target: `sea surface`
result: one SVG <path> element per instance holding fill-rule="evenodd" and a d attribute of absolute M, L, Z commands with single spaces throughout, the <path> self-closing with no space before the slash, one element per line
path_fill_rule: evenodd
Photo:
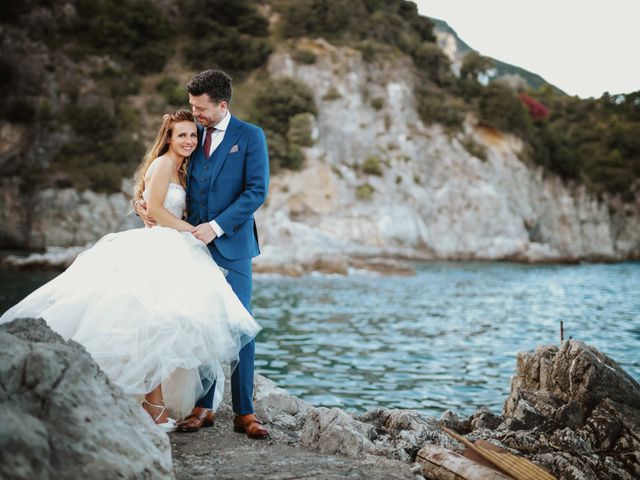
<path fill-rule="evenodd" d="M 358 414 L 374 407 L 409 408 L 431 415 L 438 415 L 448 409 L 468 416 L 481 406 L 487 406 L 498 414 L 509 393 L 511 376 L 515 373 L 517 352 L 532 350 L 543 344 L 560 344 L 560 321 L 564 323 L 564 335 L 587 342 L 613 358 L 636 380 L 640 380 L 640 262 L 608 264 L 552 265 L 527 265 L 497 262 L 437 262 L 416 265 L 416 277 L 385 277 L 362 274 L 347 276 L 310 276 L 299 278 L 255 276 L 253 312 L 264 328 L 257 341 L 256 370 L 293 394 L 318 406 L 337 406 Z M 57 272 L 20 272 L 0 270 L 0 311 L 4 311 L 32 290 L 55 276 Z"/>

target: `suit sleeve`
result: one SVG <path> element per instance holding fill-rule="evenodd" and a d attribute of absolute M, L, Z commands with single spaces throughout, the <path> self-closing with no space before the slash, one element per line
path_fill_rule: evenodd
<path fill-rule="evenodd" d="M 245 164 L 245 188 L 235 201 L 214 219 L 222 229 L 227 237 L 232 237 L 235 233 L 265 201 L 268 192 L 269 172 L 269 161 L 266 140 L 263 130 L 255 127 L 251 132 L 248 140 Z"/>

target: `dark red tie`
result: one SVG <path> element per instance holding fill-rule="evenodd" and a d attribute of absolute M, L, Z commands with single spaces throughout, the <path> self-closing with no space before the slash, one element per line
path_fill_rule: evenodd
<path fill-rule="evenodd" d="M 214 127 L 206 127 L 205 132 L 204 153 L 205 159 L 208 159 L 210 155 L 210 152 L 213 132 L 217 129 Z"/>

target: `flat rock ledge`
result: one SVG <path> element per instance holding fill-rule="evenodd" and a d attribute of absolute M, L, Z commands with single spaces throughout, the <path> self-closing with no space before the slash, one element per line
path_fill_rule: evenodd
<path fill-rule="evenodd" d="M 504 479 L 510 477 L 462 457 L 464 447 L 441 430 L 443 424 L 472 441 L 484 440 L 542 466 L 558 479 L 640 479 L 640 385 L 612 360 L 582 342 L 570 340 L 559 346 L 540 346 L 533 352 L 519 354 L 510 394 L 500 415 L 483 408 L 466 419 L 448 411 L 437 418 L 409 410 L 374 409 L 357 416 L 336 408 L 316 407 L 292 396 L 261 375 L 255 376 L 255 402 L 257 414 L 271 431 L 271 438 L 260 442 L 233 431 L 229 392 L 218 411 L 215 425 L 195 433 L 172 433 L 169 437 L 158 432 L 144 412 L 107 379 L 80 345 L 62 340 L 40 320 L 18 320 L 0 327 L 0 478 L 15 479 L 38 478 L 148 478 L 285 479 L 306 478 L 333 479 Z"/>

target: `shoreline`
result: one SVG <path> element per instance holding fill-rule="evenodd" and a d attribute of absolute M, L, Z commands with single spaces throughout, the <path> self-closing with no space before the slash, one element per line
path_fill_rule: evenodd
<path fill-rule="evenodd" d="M 481 408 L 466 419 L 448 410 L 437 418 L 411 410 L 374 408 L 356 416 L 337 408 L 316 407 L 286 392 L 260 374 L 254 378 L 254 398 L 256 413 L 272 434 L 269 440 L 255 441 L 233 431 L 229 387 L 218 411 L 215 426 L 192 433 L 162 434 L 133 398 L 124 394 L 108 380 L 85 350 L 74 341 L 65 341 L 49 329 L 43 320 L 21 319 L 0 326 L 0 361 L 11 368 L 0 369 L 0 383 L 6 387 L 0 401 L 5 433 L 0 438 L 0 477 L 10 479 L 45 478 L 79 478 L 92 472 L 92 478 L 241 479 L 341 478 L 384 479 L 504 479 L 501 474 L 466 457 L 464 446 L 444 432 L 443 425 L 472 442 L 485 442 L 548 470 L 557 478 L 596 480 L 633 480 L 640 473 L 640 439 L 636 436 L 640 420 L 640 385 L 607 356 L 580 341 L 568 340 L 559 345 L 541 345 L 532 352 L 518 353 L 516 374 L 512 377 L 510 393 L 500 414 Z"/>
<path fill-rule="evenodd" d="M 622 259 L 600 256 L 590 256 L 582 258 L 570 257 L 563 257 L 535 260 L 514 256 L 495 258 L 473 257 L 449 257 L 437 258 L 424 255 L 395 255 L 385 253 L 368 257 L 364 255 L 334 255 L 330 254 L 305 262 L 285 261 L 269 263 L 269 259 L 263 261 L 260 255 L 254 263 L 253 273 L 257 275 L 275 275 L 287 277 L 302 277 L 317 274 L 348 276 L 356 274 L 367 274 L 385 276 L 412 276 L 416 274 L 415 265 L 441 263 L 499 263 L 536 266 L 541 265 L 613 264 L 640 261 L 640 257 L 634 256 Z M 82 246 L 66 247 L 48 247 L 44 250 L 14 249 L 0 250 L 0 266 L 9 270 L 29 270 L 62 271 L 72 264 L 79 253 L 91 247 L 93 242 Z"/>

